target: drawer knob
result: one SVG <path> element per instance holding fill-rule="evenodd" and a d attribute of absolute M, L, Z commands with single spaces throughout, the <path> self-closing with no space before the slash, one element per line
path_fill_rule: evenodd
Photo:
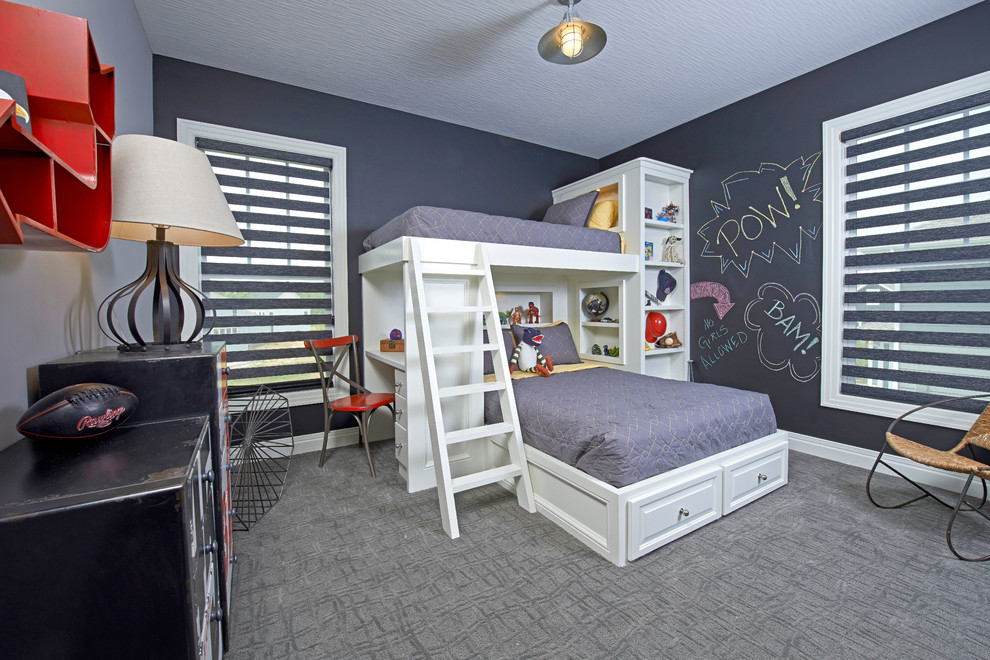
<path fill-rule="evenodd" d="M 758 483 L 762 483 L 764 481 L 768 479 L 769 478 L 765 475 L 759 472 L 758 477 Z"/>
<path fill-rule="evenodd" d="M 395 446 L 397 451 L 399 451 L 403 448 L 404 444 L 402 443 L 396 443 L 396 445 Z"/>
<path fill-rule="evenodd" d="M 204 554 L 216 553 L 218 549 L 218 545 L 216 541 L 213 542 L 204 546 L 203 549 Z"/>
<path fill-rule="evenodd" d="M 208 482 L 206 483 L 211 483 L 214 481 L 215 477 L 213 470 L 209 470 L 203 477 L 203 481 Z"/>
<path fill-rule="evenodd" d="M 397 423 L 400 420 L 402 416 L 405 411 L 401 409 L 397 409 L 395 413 L 395 419 Z"/>
<path fill-rule="evenodd" d="M 395 392 L 396 394 L 400 394 L 402 390 L 404 383 L 401 381 L 396 381 L 395 384 Z"/>
<path fill-rule="evenodd" d="M 684 517 L 688 517 L 690 514 L 689 510 L 688 510 L 684 508 L 680 508 L 679 513 L 679 515 Z"/>
<path fill-rule="evenodd" d="M 210 617 L 210 621 L 221 621 L 223 616 L 223 609 L 218 607 L 211 612 Z"/>

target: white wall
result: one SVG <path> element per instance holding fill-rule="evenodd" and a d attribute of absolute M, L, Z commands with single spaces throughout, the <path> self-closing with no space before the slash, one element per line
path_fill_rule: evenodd
<path fill-rule="evenodd" d="M 100 303 L 109 293 L 137 277 L 144 266 L 145 247 L 141 244 L 112 239 L 107 250 L 100 254 L 31 251 L 20 248 L 0 249 L 0 450 L 19 438 L 14 429 L 17 420 L 36 395 L 33 373 L 35 365 L 82 350 L 109 344 L 96 325 L 96 311 Z M 152 134 L 153 120 L 152 89 L 152 56 L 149 44 L 132 0 L 22 0 L 18 3 L 87 19 L 100 62 L 115 67 L 116 133 Z"/>

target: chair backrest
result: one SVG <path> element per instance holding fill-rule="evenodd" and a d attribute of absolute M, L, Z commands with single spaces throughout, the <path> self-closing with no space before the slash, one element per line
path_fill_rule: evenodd
<path fill-rule="evenodd" d="M 320 340 L 304 340 L 304 346 L 311 351 L 317 364 L 321 383 L 321 387 L 325 404 L 329 405 L 330 401 L 329 393 L 333 385 L 333 379 L 338 378 L 355 388 L 360 392 L 367 393 L 367 389 L 360 384 L 360 366 L 357 351 L 357 345 L 358 339 L 356 335 L 345 336 Z M 348 357 L 356 378 L 352 380 L 343 369 L 344 361 Z"/>
<path fill-rule="evenodd" d="M 990 450 L 990 405 L 988 405 L 974 423 L 961 442 L 971 444 Z"/>

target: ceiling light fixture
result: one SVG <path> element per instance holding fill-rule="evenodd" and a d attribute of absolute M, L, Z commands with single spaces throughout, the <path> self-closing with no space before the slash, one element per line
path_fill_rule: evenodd
<path fill-rule="evenodd" d="M 562 5 L 566 5 L 567 9 L 563 21 L 543 35 L 538 44 L 538 52 L 546 61 L 562 64 L 575 64 L 591 59 L 603 50 L 607 38 L 603 29 L 595 24 L 582 21 L 574 9 L 574 4 L 581 0 L 557 0 Z"/>

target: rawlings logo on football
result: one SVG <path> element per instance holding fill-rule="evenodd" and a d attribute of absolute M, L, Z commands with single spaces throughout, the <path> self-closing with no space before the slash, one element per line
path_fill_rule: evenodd
<path fill-rule="evenodd" d="M 107 408 L 106 412 L 98 417 L 87 416 L 81 417 L 76 426 L 77 430 L 100 428 L 104 428 L 108 426 L 124 413 L 126 407 L 122 406 L 114 409 Z"/>

